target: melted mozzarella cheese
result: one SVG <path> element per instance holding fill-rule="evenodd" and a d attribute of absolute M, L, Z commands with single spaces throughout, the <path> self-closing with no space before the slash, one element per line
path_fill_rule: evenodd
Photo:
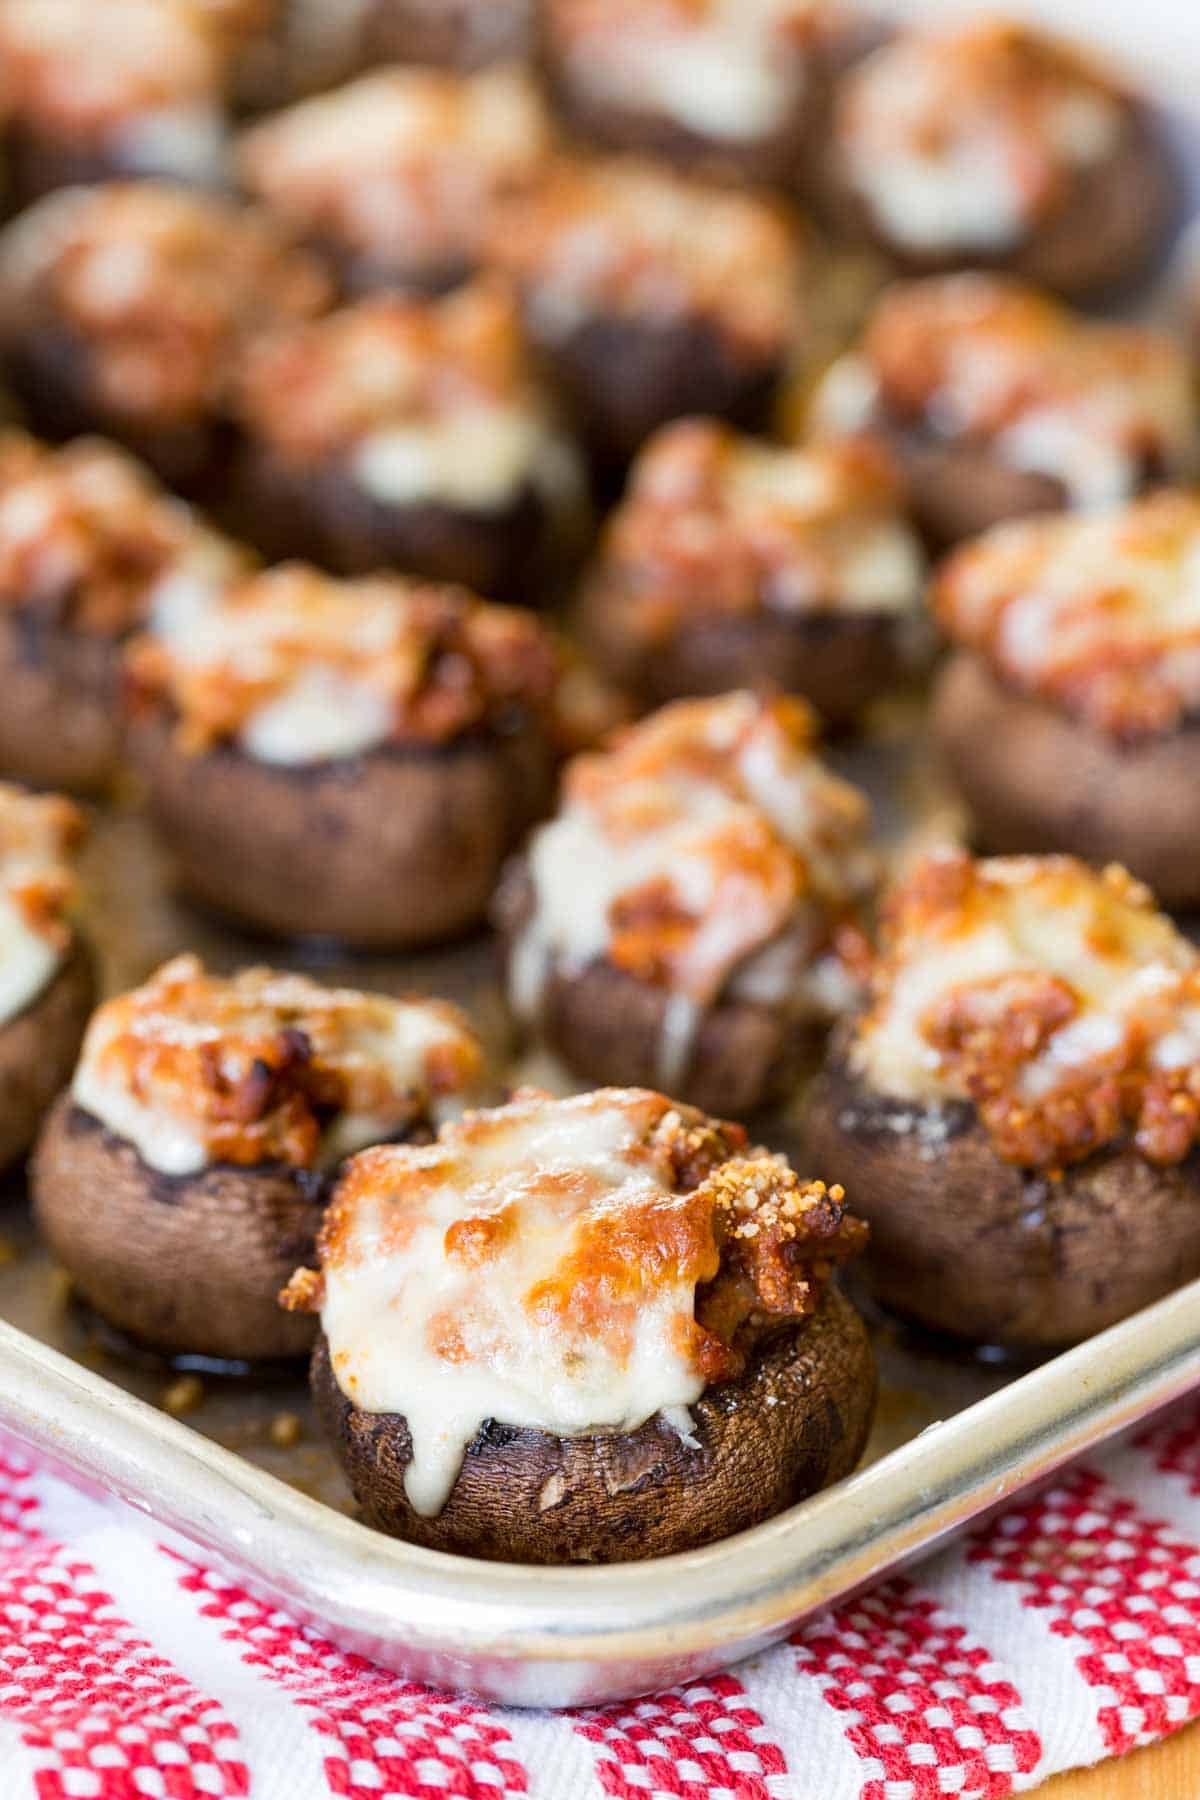
<path fill-rule="evenodd" d="M 537 1294 L 559 1281 L 580 1244 L 580 1229 L 655 1202 L 669 1208 L 673 1197 L 660 1169 L 640 1148 L 648 1117 L 628 1096 L 603 1091 L 556 1103 L 538 1102 L 492 1130 L 401 1154 L 404 1170 L 419 1170 L 419 1178 L 356 1184 L 352 1202 L 338 1203 L 337 1254 L 326 1259 L 321 1317 L 338 1386 L 359 1409 L 404 1416 L 413 1442 L 404 1488 L 416 1512 L 433 1516 L 444 1506 L 469 1444 L 487 1419 L 563 1437 L 632 1431 L 659 1412 L 683 1430 L 705 1383 L 682 1347 L 688 1338 L 679 1328 L 694 1318 L 695 1281 L 665 1277 L 643 1292 L 613 1330 L 564 1308 L 538 1304 Z M 503 1227 L 500 1246 L 481 1266 L 454 1251 L 450 1230 L 465 1218 Z"/>
<path fill-rule="evenodd" d="M 22 909 L 7 892 L 0 892 L 0 1025 L 6 1024 L 24 1010 L 48 984 L 61 962 L 61 950 L 55 942 L 33 929 Z M 8 886 L 9 870 L 4 870 L 4 882 Z"/>
<path fill-rule="evenodd" d="M 557 817 L 532 834 L 526 861 L 534 897 L 533 912 L 512 947 L 509 968 L 510 997 L 517 1017 L 536 1023 L 552 972 L 576 975 L 607 953 L 614 938 L 614 913 L 623 897 L 656 888 L 666 892 L 692 923 L 693 936 L 672 985 L 663 989 L 666 1006 L 656 1077 L 669 1092 L 685 1075 L 699 1023 L 728 980 L 759 1000 L 819 1012 L 821 1002 L 808 986 L 830 905 L 847 904 L 868 886 L 873 870 L 862 815 L 830 824 L 852 791 L 835 779 L 812 754 L 787 753 L 764 720 L 762 730 L 751 725 L 757 703 L 750 695 L 731 695 L 713 703 L 691 703 L 696 730 L 713 746 L 728 747 L 728 769 L 705 776 L 688 767 L 686 754 L 652 772 L 631 772 L 621 791 L 628 812 L 614 823 L 584 792 L 568 796 Z M 784 919 L 766 891 L 778 874 L 760 875 L 743 860 L 740 847 L 763 825 L 786 856 L 802 857 L 808 873 Z M 653 740 L 655 717 L 639 728 L 647 742 Z M 778 931 L 786 933 L 786 945 L 775 946 Z"/>
<path fill-rule="evenodd" d="M 199 1173 L 212 1161 L 200 1118 L 172 1107 L 169 1092 L 147 1092 L 131 1074 L 129 1058 L 112 1051 L 130 1032 L 145 1041 L 221 1049 L 221 1017 L 183 1016 L 163 1008 L 129 1019 L 125 1001 L 140 999 L 137 993 L 102 1005 L 90 1022 L 72 1084 L 74 1102 L 115 1135 L 132 1144 L 145 1164 L 172 1177 Z M 362 996 L 323 989 L 305 979 L 281 976 L 263 992 L 250 1023 L 271 1024 L 273 1006 L 282 1020 L 303 1005 L 319 1023 L 321 1006 L 327 1006 L 333 1019 L 350 1005 L 354 1020 L 348 1041 L 332 1054 L 335 1061 L 378 1069 L 393 1092 L 428 1093 L 427 1058 L 441 1047 L 451 1047 L 461 1040 L 463 1031 L 432 1006 L 374 995 Z M 349 1155 L 392 1134 L 395 1120 L 342 1110 L 331 1119 L 322 1138 L 316 1167 L 328 1170 Z M 429 1102 L 434 1123 L 456 1115 L 462 1095 Z"/>
<path fill-rule="evenodd" d="M 983 861 L 984 896 L 960 918 L 953 915 L 930 921 L 926 930 L 910 932 L 887 962 L 886 992 L 867 1017 L 855 1041 L 851 1061 L 875 1091 L 899 1099 L 933 1102 L 965 1097 L 949 1079 L 924 1027 L 930 1013 L 959 989 L 1024 974 L 1050 975 L 1066 983 L 1076 997 L 1077 1011 L 1023 1067 L 1021 1091 L 1032 1102 L 1053 1089 L 1065 1074 L 1120 1044 L 1133 1020 L 1177 989 L 1181 974 L 1195 968 L 1198 955 L 1164 915 L 1119 901 L 1102 878 L 1082 865 L 1017 857 Z M 1200 1046 L 1194 1011 L 1189 1010 L 1162 1041 L 1163 1067 L 1195 1055 Z"/>
<path fill-rule="evenodd" d="M 407 506 L 431 500 L 485 512 L 502 510 L 527 483 L 543 488 L 552 485 L 563 456 L 572 453 L 548 431 L 544 421 L 528 408 L 493 408 L 450 412 L 441 417 L 384 427 L 368 435 L 355 451 L 353 467 L 359 486 L 384 505 Z"/>

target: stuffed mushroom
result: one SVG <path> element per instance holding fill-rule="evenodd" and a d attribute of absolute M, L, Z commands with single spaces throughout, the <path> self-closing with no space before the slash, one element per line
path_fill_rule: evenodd
<path fill-rule="evenodd" d="M 176 609 L 129 648 L 131 754 L 148 782 L 151 810 L 187 895 L 250 928 L 280 936 L 328 936 L 362 948 L 414 946 L 459 935 L 481 922 L 503 859 L 552 799 L 566 686 L 559 643 L 522 609 L 492 607 L 462 590 L 384 576 L 340 583 L 302 565 L 288 564 L 225 591 L 216 607 Z"/>
<path fill-rule="evenodd" d="M 715 421 L 691 420 L 662 428 L 642 451 L 631 472 L 625 498 L 611 518 L 583 590 L 579 626 L 600 668 L 644 705 L 768 683 L 806 698 L 828 723 L 852 720 L 873 699 L 902 683 L 920 664 L 929 636 L 923 604 L 924 556 L 904 513 L 904 488 L 889 452 L 867 438 L 798 450 L 741 437 Z"/>
<path fill-rule="evenodd" d="M 186 603 L 199 607 L 245 567 L 245 556 L 200 523 L 187 506 L 167 496 L 131 457 L 103 441 L 79 439 L 60 451 L 45 446 L 19 431 L 0 433 L 0 676 L 5 701 L 0 711 L 0 772 L 37 786 L 95 795 L 109 788 L 120 766 L 122 741 L 121 664 L 123 642 L 158 610 Z"/>
<path fill-rule="evenodd" d="M 1149 892 L 1115 864 L 1100 873 L 1069 857 L 977 860 L 952 850 L 921 861 L 887 900 L 869 1006 L 834 1039 L 827 1068 L 811 1096 L 806 1151 L 813 1167 L 851 1180 L 873 1234 L 865 1276 L 885 1306 L 925 1327 L 977 1341 L 1040 1351 L 1072 1343 L 1104 1328 L 1200 1273 L 1200 954 L 1156 908 Z"/>
<path fill-rule="evenodd" d="M 868 844 L 869 810 L 863 794 L 827 771 L 813 749 L 814 721 L 804 703 L 743 693 L 670 705 L 616 739 L 609 749 L 574 759 L 565 772 L 560 812 L 532 836 L 526 856 L 511 867 L 498 897 L 496 916 L 505 942 L 509 996 L 514 1014 L 585 1080 L 654 1084 L 704 1107 L 745 1114 L 789 1093 L 832 1017 L 853 1002 L 864 949 L 858 913 L 872 886 L 876 865 Z"/>
<path fill-rule="evenodd" d="M 3 948 L 0 958 L 0 1168 L 9 1166 L 28 1150 L 48 1109 L 70 1076 L 93 1002 L 94 983 L 91 953 L 74 917 L 78 893 L 73 861 L 83 834 L 83 817 L 69 801 L 57 795 L 33 796 L 0 782 L 0 920 Z"/>
<path fill-rule="evenodd" d="M 238 166 L 243 184 L 293 230 L 331 260 L 350 293 L 397 287 L 426 292 L 444 291 L 479 270 L 490 218 L 498 205 L 525 189 L 548 151 L 550 128 L 543 104 L 529 77 L 516 66 L 497 66 L 472 75 L 430 68 L 388 68 L 366 75 L 333 92 L 308 99 L 250 128 L 239 141 Z"/>
<path fill-rule="evenodd" d="M 824 145 L 834 73 L 857 34 L 840 5 L 810 0 L 651 0 L 545 0 L 541 14 L 541 43 L 551 84 L 566 121 L 579 135 L 608 148 L 657 153 L 671 161 L 745 179 L 795 186 L 804 182 Z"/>
<path fill-rule="evenodd" d="M 861 345 L 834 363 L 820 382 L 812 403 L 812 422 L 820 435 L 878 431 L 893 445 L 909 481 L 914 514 L 934 546 L 945 547 L 1008 518 L 1031 513 L 1110 505 L 1192 472 L 1196 468 L 1197 414 L 1190 360 L 1182 345 L 1147 327 L 1085 319 L 1011 278 L 965 273 L 900 284 L 885 291 L 868 322 Z"/>
<path fill-rule="evenodd" d="M 246 1361 L 303 1355 L 314 1337 L 310 1321 L 280 1311 L 275 1296 L 298 1262 L 311 1260 L 324 1204 L 341 1160 L 370 1143 L 428 1137 L 440 1119 L 476 1086 L 482 1065 L 479 1044 L 456 1009 L 439 1002 L 326 988 L 305 977 L 254 967 L 227 978 L 208 973 L 194 956 L 182 956 L 165 965 L 141 987 L 105 1003 L 92 1018 L 70 1089 L 59 1099 L 40 1138 L 33 1166 L 34 1208 L 41 1235 L 71 1276 L 75 1290 L 105 1322 L 136 1345 L 164 1353 Z"/>
<path fill-rule="evenodd" d="M 478 284 L 436 301 L 382 296 L 352 304 L 313 323 L 278 332 L 250 349 L 242 367 L 235 406 L 245 444 L 232 485 L 230 518 L 259 548 L 276 557 L 303 555 L 339 572 L 360 573 L 391 565 L 428 578 L 459 582 L 489 596 L 537 605 L 552 599 L 565 580 L 587 520 L 581 467 L 531 369 L 510 297 L 493 285 Z"/>
<path fill-rule="evenodd" d="M 504 1108 L 470 1114 L 423 1150 L 369 1150 L 347 1165 L 321 1232 L 319 1273 L 303 1269 L 284 1295 L 288 1304 L 321 1313 L 311 1375 L 320 1414 L 368 1523 L 424 1546 L 478 1557 L 537 1564 L 631 1560 L 696 1548 L 762 1521 L 853 1469 L 865 1443 L 876 1393 L 872 1352 L 861 1320 L 830 1280 L 833 1266 L 858 1252 L 865 1234 L 838 1187 L 800 1181 L 783 1160 L 748 1147 L 744 1133 L 649 1091 L 608 1089 L 562 1101 L 528 1090 Z"/>
<path fill-rule="evenodd" d="M 0 342 L 12 386 L 36 429 L 55 440 L 97 430 L 139 453 L 170 485 L 206 498 L 219 491 L 230 449 L 229 385 L 240 350 L 262 330 L 314 315 L 332 300 L 328 277 L 314 257 L 293 247 L 264 214 L 165 183 L 118 183 L 55 192 L 25 212 L 0 235 Z"/>
<path fill-rule="evenodd" d="M 933 709 L 933 734 L 950 774 L 967 804 L 975 838 L 985 848 L 1070 851 L 1094 862 L 1119 861 L 1152 886 L 1162 903 L 1184 909 L 1200 904 L 1200 629 L 1192 611 L 1196 569 L 1200 566 L 1200 498 L 1190 492 L 1166 490 L 1128 505 L 1085 517 L 1035 519 L 1001 526 L 953 554 L 934 583 L 934 603 L 939 622 L 955 648 L 940 677 Z"/>
<path fill-rule="evenodd" d="M 765 198 L 686 178 L 648 160 L 559 158 L 550 163 L 528 191 L 497 210 L 490 234 L 490 264 L 516 284 L 528 331 L 602 469 L 624 465 L 655 427 L 686 414 L 711 414 L 752 428 L 765 423 L 800 330 L 801 260 L 799 237 L 788 213 Z"/>
<path fill-rule="evenodd" d="M 1068 296 L 1083 296 L 1138 276 L 1160 248 L 1174 208 L 1174 176 L 1167 153 L 1143 103 L 1073 49 L 1015 21 L 991 17 L 902 31 L 842 75 L 834 108 L 831 151 L 825 165 L 836 222 L 863 236 L 912 273 L 967 266 L 1000 268 Z"/>
<path fill-rule="evenodd" d="M 215 6 L 191 4 L 186 0 L 24 0 L 6 0 L 0 12 L 0 65 L 4 72 L 4 129 L 12 194 L 18 205 L 64 185 L 116 176 L 162 176 L 216 186 L 222 180 L 226 147 L 224 100 L 228 48 Z"/>

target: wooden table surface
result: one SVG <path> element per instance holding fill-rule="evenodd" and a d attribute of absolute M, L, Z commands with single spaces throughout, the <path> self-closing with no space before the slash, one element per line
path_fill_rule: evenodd
<path fill-rule="evenodd" d="M 1159 1745 L 1132 1753 L 1126 1758 L 1102 1764 L 1093 1769 L 1060 1776 L 1035 1791 L 1038 1799 L 1053 1800 L 1200 1800 L 1200 1721 Z"/>

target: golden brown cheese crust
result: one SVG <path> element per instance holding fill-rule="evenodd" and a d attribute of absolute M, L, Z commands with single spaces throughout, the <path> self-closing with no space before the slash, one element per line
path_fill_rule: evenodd
<path fill-rule="evenodd" d="M 315 315 L 331 300 L 328 278 L 313 257 L 296 249 L 265 215 L 182 188 L 145 181 L 54 193 L 27 211 L 0 242 L 0 269 L 4 285 L 2 329 L 12 343 L 44 331 L 64 331 L 83 362 L 85 383 L 97 404 L 117 416 L 169 426 L 221 409 L 241 349 L 267 328 Z"/>
<path fill-rule="evenodd" d="M 302 1269 L 281 1298 L 296 1310 L 318 1310 L 322 1303 L 322 1273 L 353 1260 L 355 1221 L 361 1207 L 385 1200 L 389 1230 L 378 1246 L 381 1256 L 401 1252 L 432 1188 L 461 1177 L 465 1186 L 472 1152 L 503 1153 L 506 1138 L 547 1110 L 623 1107 L 641 1135 L 641 1156 L 654 1181 L 627 1193 L 615 1214 L 604 1182 L 581 1169 L 578 1180 L 529 1168 L 527 1193 L 539 1201 L 548 1199 L 577 1221 L 556 1270 L 522 1297 L 528 1313 L 552 1334 L 560 1317 L 622 1356 L 629 1355 L 637 1314 L 660 1293 L 681 1283 L 696 1284 L 695 1315 L 681 1326 L 679 1349 L 708 1384 L 740 1374 L 753 1345 L 773 1329 L 815 1312 L 835 1266 L 860 1252 L 867 1230 L 846 1208 L 842 1189 L 800 1180 L 782 1159 L 748 1146 L 744 1130 L 645 1090 L 604 1090 L 563 1103 L 535 1090 L 522 1090 L 508 1106 L 468 1115 L 440 1129 L 436 1146 L 409 1155 L 401 1145 L 365 1151 L 349 1163 L 326 1216 L 318 1247 L 320 1273 Z M 447 1227 L 444 1248 L 448 1260 L 487 1278 L 488 1267 L 503 1258 L 522 1230 L 519 1198 L 500 1211 L 464 1212 Z M 436 1348 L 450 1364 L 467 1357 L 460 1321 L 444 1318 Z"/>
<path fill-rule="evenodd" d="M 374 430 L 401 421 L 437 421 L 482 408 L 526 406 L 535 411 L 541 405 L 511 299 L 499 287 L 480 283 L 433 304 L 385 296 L 342 308 L 320 320 L 270 335 L 251 348 L 240 371 L 237 411 L 249 430 L 292 462 L 308 463 L 345 449 Z"/>
<path fill-rule="evenodd" d="M 487 604 L 460 589 L 389 576 L 339 581 L 302 565 L 283 565 L 234 587 L 199 622 L 195 637 L 143 636 L 130 645 L 127 664 L 135 708 L 165 706 L 178 718 L 180 744 L 194 753 L 235 739 L 256 714 L 309 680 L 350 682 L 384 712 L 383 740 L 398 745 L 441 744 L 495 723 L 514 707 L 556 723 L 563 662 L 556 639 L 522 609 Z"/>
<path fill-rule="evenodd" d="M 59 450 L 16 430 L 0 433 L 0 605 L 50 629 L 63 627 L 107 638 L 120 638 L 145 621 L 149 600 L 156 583 L 190 555 L 227 554 L 232 569 L 234 554 L 201 525 L 189 508 L 166 493 L 133 457 L 99 439 L 80 439 Z"/>
<path fill-rule="evenodd" d="M 526 294 L 536 334 L 551 340 L 591 317 L 613 315 L 676 322 L 700 317 L 721 331 L 734 351 L 768 360 L 781 354 L 796 332 L 799 314 L 800 243 L 787 212 L 765 199 L 688 180 L 647 161 L 630 158 L 590 159 L 559 157 L 549 164 L 530 192 L 498 211 L 489 238 L 491 264 L 511 276 Z"/>
<path fill-rule="evenodd" d="M 211 0 L 105 0 L 101 8 L 84 0 L 8 0 L 0 13 L 0 62 L 3 66 L 5 110 L 38 131 L 67 138 L 92 136 L 148 112 L 215 102 L 219 97 L 224 63 L 222 30 Z"/>
<path fill-rule="evenodd" d="M 618 586 L 636 603 L 630 625 L 646 643 L 665 642 L 681 627 L 710 616 L 743 617 L 765 609 L 792 612 L 855 610 L 913 611 L 920 596 L 920 564 L 915 542 L 903 527 L 904 487 L 892 458 L 879 442 L 863 438 L 799 450 L 779 448 L 745 438 L 717 422 L 693 420 L 666 427 L 651 440 L 634 465 L 626 498 L 606 528 L 595 579 Z M 878 543 L 884 533 L 898 568 L 867 567 L 859 557 L 866 539 Z"/>
<path fill-rule="evenodd" d="M 960 549 L 942 566 L 931 596 L 940 625 L 951 639 L 979 653 L 1006 683 L 1045 699 L 1094 729 L 1125 740 L 1176 731 L 1200 712 L 1200 499 L 1192 492 L 1164 491 L 1133 504 L 1092 517 L 1046 518 L 1002 526 Z"/>
<path fill-rule="evenodd" d="M 943 159 L 975 159 L 976 172 L 1000 184 L 1001 228 L 1013 218 L 1028 233 L 1063 210 L 1073 197 L 1081 166 L 1100 157 L 1133 111 L 1131 99 L 1107 74 L 1068 46 L 1009 19 L 985 18 L 947 29 L 902 34 L 850 72 L 842 83 L 835 126 L 838 149 L 870 202 L 874 177 L 900 159 L 935 168 Z"/>
<path fill-rule="evenodd" d="M 1070 857 L 973 859 L 963 852 L 944 852 L 922 861 L 885 901 L 870 1009 L 859 1026 L 850 1059 L 871 1084 L 924 1099 L 970 1099 L 1000 1158 L 1024 1167 L 1054 1170 L 1128 1137 L 1152 1164 L 1178 1164 L 1200 1143 L 1200 958 L 1142 886 L 1116 866 L 1098 874 Z"/>
<path fill-rule="evenodd" d="M 341 1115 L 376 1120 L 380 1137 L 430 1120 L 437 1100 L 472 1088 L 481 1072 L 481 1051 L 462 1014 L 448 1003 L 426 1000 L 397 1003 L 382 995 L 326 988 L 304 977 L 260 968 L 244 969 L 231 979 L 210 974 L 194 956 L 182 956 L 165 965 L 143 986 L 107 1002 L 95 1015 L 83 1056 L 94 1091 L 115 1089 L 140 1108 L 174 1122 L 202 1145 L 208 1162 L 250 1166 L 277 1163 L 304 1170 L 317 1165 L 325 1136 Z M 419 1008 L 428 1043 L 413 1056 L 389 1060 L 389 1041 L 407 1009 Z"/>
<path fill-rule="evenodd" d="M 305 235 L 375 262 L 434 272 L 476 262 L 482 233 L 493 209 L 527 184 L 547 150 L 550 129 L 535 87 L 518 69 L 500 67 L 469 76 L 430 68 L 391 68 L 365 76 L 332 93 L 303 102 L 248 130 L 240 141 L 239 166 L 244 183 Z"/>
<path fill-rule="evenodd" d="M 60 795 L 32 795 L 12 785 L 0 782 L 0 886 L 28 928 L 62 954 L 72 938 L 71 915 L 79 894 L 74 862 L 85 835 L 85 817 L 73 803 Z"/>

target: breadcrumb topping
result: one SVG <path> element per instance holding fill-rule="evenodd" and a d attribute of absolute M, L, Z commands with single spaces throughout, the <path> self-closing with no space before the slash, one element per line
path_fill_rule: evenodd
<path fill-rule="evenodd" d="M 1131 1142 L 1152 1164 L 1178 1164 L 1200 1143 L 1200 954 L 1156 908 L 1148 890 L 1116 865 L 1098 873 L 1069 857 L 972 858 L 949 850 L 922 861 L 886 898 L 871 1003 L 851 1048 L 851 1066 L 879 1092 L 929 1104 L 969 1099 L 1000 1157 L 1019 1166 L 1053 1171 L 1113 1144 Z"/>

